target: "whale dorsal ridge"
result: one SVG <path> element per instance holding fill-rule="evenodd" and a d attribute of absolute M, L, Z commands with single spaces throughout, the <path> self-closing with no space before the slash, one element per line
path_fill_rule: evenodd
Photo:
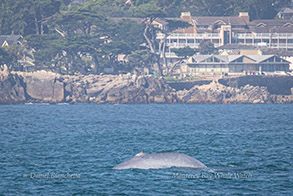
<path fill-rule="evenodd" d="M 136 156 L 141 156 L 145 154 L 144 151 L 141 151 L 141 152 L 135 155 Z"/>

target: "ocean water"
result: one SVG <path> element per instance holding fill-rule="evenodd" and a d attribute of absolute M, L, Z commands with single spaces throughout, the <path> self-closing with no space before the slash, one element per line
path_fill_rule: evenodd
<path fill-rule="evenodd" d="M 97 105 L 87 104 L 61 105 L 0 105 L 0 195 L 293 195 L 293 105 L 159 105 Z M 114 166 L 130 158 L 143 150 L 147 153 L 174 152 L 184 153 L 197 159 L 207 165 L 207 169 L 199 170 L 184 168 L 152 169 L 148 170 L 133 169 L 125 170 L 112 170 Z"/>

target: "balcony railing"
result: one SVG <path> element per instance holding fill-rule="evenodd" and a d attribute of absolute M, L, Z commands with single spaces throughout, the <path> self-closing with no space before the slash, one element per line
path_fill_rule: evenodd
<path fill-rule="evenodd" d="M 265 39 L 274 38 L 284 38 L 282 39 L 291 38 L 292 40 L 293 36 L 293 33 L 237 33 L 239 34 L 235 34 L 234 37 L 241 39 L 248 38 L 259 38 L 257 39 L 261 38 Z"/>
<path fill-rule="evenodd" d="M 188 46 L 192 48 L 197 48 L 199 47 L 199 43 L 167 43 L 167 46 L 171 48 L 183 48 Z M 220 45 L 220 43 L 214 43 L 214 45 L 215 47 L 219 47 Z"/>
<path fill-rule="evenodd" d="M 167 46 L 171 48 L 183 48 L 188 46 L 192 48 L 198 48 L 199 47 L 199 43 L 168 43 Z"/>
<path fill-rule="evenodd" d="M 272 44 L 266 43 L 266 47 L 276 48 L 287 49 L 293 49 L 293 43 L 270 43 Z M 244 45 L 256 46 L 258 47 L 262 45 L 261 43 L 239 43 L 237 44 Z"/>
<path fill-rule="evenodd" d="M 204 33 L 198 34 L 192 33 L 194 34 L 186 33 L 174 33 L 170 35 L 166 38 L 169 39 L 189 39 L 206 38 L 210 39 L 215 38 L 219 39 L 220 38 L 220 34 L 218 33 Z M 164 35 L 162 34 L 158 34 L 157 37 L 157 39 L 163 39 L 164 37 Z"/>
<path fill-rule="evenodd" d="M 236 33 L 238 34 L 234 34 L 234 37 L 239 39 L 243 39 L 247 38 L 256 39 L 262 38 L 263 39 L 277 38 L 284 39 L 293 39 L 293 33 Z M 169 39 L 205 39 L 203 38 L 210 39 L 220 39 L 220 34 L 218 33 L 197 33 L 199 34 L 193 33 L 173 33 L 166 38 Z M 161 34 L 157 34 L 157 39 L 163 39 L 165 35 Z"/>

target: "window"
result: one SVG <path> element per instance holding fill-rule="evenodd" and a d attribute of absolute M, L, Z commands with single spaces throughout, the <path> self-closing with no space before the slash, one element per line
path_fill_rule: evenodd
<path fill-rule="evenodd" d="M 281 59 L 277 57 L 275 57 L 275 61 L 277 62 L 281 62 Z"/>
<path fill-rule="evenodd" d="M 198 25 L 198 28 L 203 29 L 205 29 L 209 27 L 208 25 Z"/>
<path fill-rule="evenodd" d="M 194 43 L 194 39 L 189 39 L 188 38 L 187 43 Z"/>
<path fill-rule="evenodd" d="M 273 58 L 270 58 L 265 61 L 266 62 L 273 62 Z"/>
<path fill-rule="evenodd" d="M 222 60 L 214 57 L 214 62 L 224 62 Z"/>
<path fill-rule="evenodd" d="M 286 40 L 285 39 L 281 39 L 280 38 L 279 43 L 286 43 Z"/>
<path fill-rule="evenodd" d="M 179 43 L 186 43 L 186 40 L 184 39 L 179 39 Z"/>
<path fill-rule="evenodd" d="M 214 29 L 217 29 L 221 27 L 220 25 L 214 25 Z"/>
<path fill-rule="evenodd" d="M 237 42 L 240 43 L 244 43 L 244 39 L 238 39 Z"/>
<path fill-rule="evenodd" d="M 207 58 L 209 59 L 204 60 L 204 62 L 212 62 L 212 58 Z"/>
<path fill-rule="evenodd" d="M 232 28 L 244 28 L 244 26 L 240 25 L 232 25 Z"/>

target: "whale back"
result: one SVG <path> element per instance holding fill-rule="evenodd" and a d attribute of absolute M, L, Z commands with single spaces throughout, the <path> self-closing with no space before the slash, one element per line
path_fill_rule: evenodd
<path fill-rule="evenodd" d="M 129 169 L 133 168 L 142 169 L 158 169 L 162 168 L 179 167 L 194 168 L 199 169 L 206 168 L 206 167 L 203 163 L 192 157 L 181 153 L 166 153 L 148 154 L 142 152 L 114 167 L 113 169 Z"/>

